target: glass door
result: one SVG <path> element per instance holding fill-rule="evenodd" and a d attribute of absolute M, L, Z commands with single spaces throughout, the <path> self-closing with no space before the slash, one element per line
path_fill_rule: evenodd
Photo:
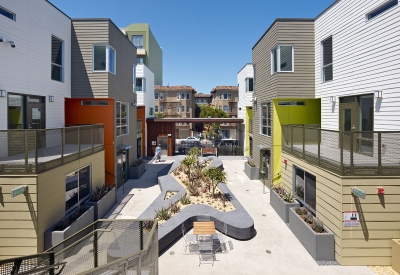
<path fill-rule="evenodd" d="M 264 151 L 260 151 L 260 159 L 261 157 L 260 164 L 260 180 L 263 182 L 264 186 L 270 187 L 271 183 L 270 156 L 270 151 L 268 150 L 262 150 Z"/>
<path fill-rule="evenodd" d="M 45 129 L 45 108 L 44 97 L 31 96 L 27 96 L 26 103 L 27 101 L 26 108 L 27 119 L 26 122 L 26 128 L 29 129 Z"/>
<path fill-rule="evenodd" d="M 351 131 L 358 131 L 358 127 L 359 123 L 358 124 L 357 105 L 357 101 L 355 97 L 347 98 L 341 99 L 340 108 L 339 119 L 340 123 L 339 124 L 339 128 L 343 133 L 340 137 L 340 141 L 343 145 L 343 149 L 350 150 L 351 146 Z"/>

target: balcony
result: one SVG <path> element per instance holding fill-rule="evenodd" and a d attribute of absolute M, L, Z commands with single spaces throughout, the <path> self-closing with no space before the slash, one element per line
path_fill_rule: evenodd
<path fill-rule="evenodd" d="M 104 150 L 104 124 L 96 124 L 94 125 L 87 125 L 50 129 L 28 130 L 0 130 L 0 175 L 7 175 L 39 174 Z"/>
<path fill-rule="evenodd" d="M 317 126 L 313 125 L 282 125 L 282 151 L 320 167 L 342 176 L 396 176 L 400 175 L 400 132 L 383 132 L 334 131 L 321 129 Z"/>

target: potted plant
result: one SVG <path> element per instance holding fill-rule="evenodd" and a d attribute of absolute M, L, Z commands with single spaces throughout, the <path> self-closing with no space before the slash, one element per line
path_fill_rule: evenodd
<path fill-rule="evenodd" d="M 134 161 L 130 167 L 130 179 L 138 179 L 144 174 L 146 170 L 145 169 L 145 164 L 142 159 L 138 159 Z"/>
<path fill-rule="evenodd" d="M 312 257 L 316 260 L 320 260 L 335 261 L 335 246 L 334 235 L 323 223 L 313 216 L 311 212 L 306 209 L 307 208 L 297 206 L 296 208 L 289 208 L 289 228 L 306 249 Z"/>
<path fill-rule="evenodd" d="M 247 162 L 245 162 L 245 170 L 244 168 L 245 173 L 251 181 L 252 180 L 258 180 L 259 178 L 259 169 L 256 165 L 253 159 L 249 157 L 247 158 Z"/>
<path fill-rule="evenodd" d="M 81 205 L 76 208 L 65 216 L 65 217 L 45 231 L 45 248 L 46 250 L 60 243 L 69 237 L 75 234 L 92 223 L 94 222 L 94 207 L 89 206 L 85 205 Z M 75 241 L 87 234 L 87 232 L 84 232 L 75 238 Z M 64 248 L 62 247 L 58 247 L 56 252 Z"/>
<path fill-rule="evenodd" d="M 103 186 L 99 187 L 92 191 L 91 197 L 86 201 L 83 203 L 86 205 L 95 207 L 94 208 L 94 220 L 104 217 L 107 212 L 111 209 L 116 202 L 116 188 L 112 187 L 108 184 L 104 184 Z"/>
<path fill-rule="evenodd" d="M 279 184 L 274 184 L 271 186 L 270 197 L 270 204 L 275 211 L 285 223 L 289 223 L 289 209 L 294 207 L 299 206 L 299 203 L 296 201 L 291 193 L 285 190 L 283 186 Z"/>
<path fill-rule="evenodd" d="M 394 270 L 398 273 L 400 273 L 400 260 L 399 262 L 400 256 L 400 239 L 392 239 L 392 266 L 393 270 Z"/>

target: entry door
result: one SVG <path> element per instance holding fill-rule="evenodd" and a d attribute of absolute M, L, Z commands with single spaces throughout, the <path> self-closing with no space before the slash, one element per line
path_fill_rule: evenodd
<path fill-rule="evenodd" d="M 359 125 L 358 121 L 357 108 L 357 104 L 355 100 L 354 102 L 350 103 L 340 103 L 339 126 L 339 130 L 344 132 L 342 136 L 339 138 L 343 139 L 343 143 L 341 139 L 340 141 L 341 141 L 343 145 L 343 149 L 348 150 L 350 150 L 351 145 L 350 144 L 351 131 L 358 131 Z M 354 144 L 354 139 L 353 142 Z"/>
<path fill-rule="evenodd" d="M 260 159 L 261 157 L 260 166 L 260 178 L 263 183 L 268 187 L 270 187 L 271 180 L 270 157 L 270 151 L 264 150 L 262 151 L 260 151 Z"/>
<path fill-rule="evenodd" d="M 157 147 L 159 143 L 160 145 L 161 143 L 161 154 L 164 155 L 168 155 L 168 153 L 167 149 L 168 149 L 167 145 L 167 141 L 168 137 L 166 136 L 161 136 L 157 137 Z"/>
<path fill-rule="evenodd" d="M 45 129 L 45 108 L 44 97 L 31 96 L 27 96 L 26 102 L 26 125 L 27 129 Z"/>

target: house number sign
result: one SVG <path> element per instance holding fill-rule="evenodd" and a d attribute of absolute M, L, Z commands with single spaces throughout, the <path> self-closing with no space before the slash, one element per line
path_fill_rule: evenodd
<path fill-rule="evenodd" d="M 27 189 L 27 186 L 19 186 L 19 187 L 12 189 L 10 193 L 12 198 L 25 193 Z"/>
<path fill-rule="evenodd" d="M 358 187 L 355 187 L 351 188 L 351 193 L 355 196 L 360 197 L 358 198 L 365 199 L 366 197 L 366 192 L 362 190 L 357 188 Z"/>

